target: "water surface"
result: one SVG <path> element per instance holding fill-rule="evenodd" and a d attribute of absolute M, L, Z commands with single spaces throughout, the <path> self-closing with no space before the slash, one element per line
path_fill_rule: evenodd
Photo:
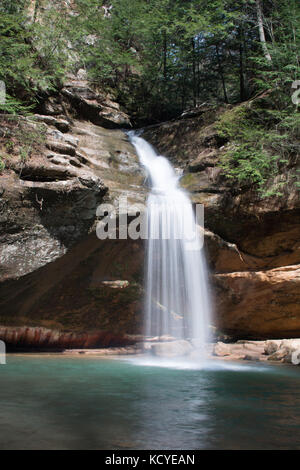
<path fill-rule="evenodd" d="M 166 362 L 165 367 L 159 367 L 144 360 L 120 360 L 83 357 L 45 356 L 19 356 L 9 355 L 6 366 L 0 366 L 0 449 L 257 449 L 300 449 L 300 376 L 298 367 L 262 365 L 253 365 L 216 362 L 205 368 L 187 368 L 183 362 L 174 367 Z"/>

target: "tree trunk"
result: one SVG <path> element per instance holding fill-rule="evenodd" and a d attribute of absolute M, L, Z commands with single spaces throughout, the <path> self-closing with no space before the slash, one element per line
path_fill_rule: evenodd
<path fill-rule="evenodd" d="M 197 100 L 196 81 L 196 66 L 195 47 L 195 42 L 193 37 L 191 41 L 192 47 L 192 61 L 193 79 L 193 105 L 195 108 L 197 104 Z"/>
<path fill-rule="evenodd" d="M 219 48 L 217 44 L 216 46 L 216 51 L 218 64 L 219 72 L 221 78 L 223 90 L 224 95 L 224 99 L 225 103 L 229 104 L 227 93 L 225 80 L 223 70 L 221 63 L 221 60 L 219 54 Z"/>
<path fill-rule="evenodd" d="M 245 89 L 244 70 L 243 51 L 243 32 L 242 27 L 240 27 L 239 36 L 239 66 L 240 86 L 240 100 L 241 102 L 245 100 L 246 99 L 245 94 Z"/>
<path fill-rule="evenodd" d="M 266 40 L 265 35 L 263 23 L 263 16 L 262 11 L 261 0 L 256 0 L 256 3 L 257 15 L 259 32 L 260 40 L 264 54 L 265 58 L 269 61 L 273 61 L 272 60 L 270 53 L 269 53 Z"/>
<path fill-rule="evenodd" d="M 40 7 L 40 0 L 35 0 L 35 3 L 33 17 L 33 23 L 35 23 L 37 19 L 38 11 Z"/>
<path fill-rule="evenodd" d="M 163 34 L 163 72 L 164 80 L 166 83 L 167 79 L 167 40 L 166 31 L 164 31 Z"/>

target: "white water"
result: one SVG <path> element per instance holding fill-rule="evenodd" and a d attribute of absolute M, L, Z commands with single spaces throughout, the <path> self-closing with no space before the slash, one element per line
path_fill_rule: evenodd
<path fill-rule="evenodd" d="M 192 205 L 186 193 L 179 187 L 178 178 L 172 166 L 165 157 L 157 155 L 151 145 L 142 138 L 130 133 L 130 140 L 135 147 L 141 163 L 145 168 L 149 176 L 151 188 L 147 203 L 148 225 L 146 273 L 145 287 L 146 293 L 145 318 L 145 332 L 147 337 L 158 337 L 158 339 L 168 339 L 172 338 L 189 340 L 201 350 L 209 338 L 210 307 L 205 259 Z"/>

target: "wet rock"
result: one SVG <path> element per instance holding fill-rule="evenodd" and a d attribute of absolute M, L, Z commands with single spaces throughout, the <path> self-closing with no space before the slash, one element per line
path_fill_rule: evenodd
<path fill-rule="evenodd" d="M 229 345 L 221 342 L 218 342 L 215 346 L 213 352 L 213 354 L 219 357 L 228 356 L 231 354 L 231 349 Z"/>
<path fill-rule="evenodd" d="M 180 181 L 182 186 L 189 191 L 195 193 L 199 192 L 204 193 L 214 193 L 218 194 L 224 192 L 226 188 L 220 181 L 219 177 L 221 173 L 221 169 L 217 167 L 206 167 L 204 170 L 198 173 L 187 173 L 182 177 Z"/>
<path fill-rule="evenodd" d="M 204 233 L 205 239 L 205 248 L 207 260 L 210 267 L 214 271 L 218 273 L 225 273 L 241 271 L 256 270 L 262 266 L 264 262 L 258 257 L 248 255 L 247 253 L 242 252 L 236 244 L 228 242 L 209 230 L 205 229 Z"/>
<path fill-rule="evenodd" d="M 188 341 L 182 340 L 178 340 L 180 341 L 163 342 L 155 344 L 152 344 L 151 349 L 151 353 L 156 356 L 169 358 L 176 357 L 180 357 L 185 356 L 191 354 L 194 349 L 192 345 Z"/>
<path fill-rule="evenodd" d="M 253 362 L 260 361 L 260 357 L 259 355 L 251 354 L 247 354 L 244 356 L 244 360 L 251 361 L 255 361 Z"/>
<path fill-rule="evenodd" d="M 76 148 L 78 146 L 79 140 L 78 138 L 71 134 L 65 134 L 57 130 L 49 129 L 48 127 L 47 134 L 47 140 L 50 141 L 58 141 L 72 146 Z"/>

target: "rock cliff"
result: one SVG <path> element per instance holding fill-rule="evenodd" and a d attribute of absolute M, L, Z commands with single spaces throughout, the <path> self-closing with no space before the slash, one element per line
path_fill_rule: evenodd
<path fill-rule="evenodd" d="M 145 201 L 145 190 L 142 185 L 144 177 L 140 169 L 137 157 L 121 128 L 129 124 L 129 117 L 107 97 L 95 97 L 85 81 L 73 79 L 59 95 L 50 97 L 40 106 L 39 113 L 31 118 L 12 120 L 3 115 L 0 122 L 1 134 L 0 143 L 6 166 L 0 177 L 0 312 L 1 337 L 10 345 L 17 345 L 56 348 L 127 344 L 124 334 L 140 331 L 141 316 L 142 264 L 142 243 L 128 240 L 99 240 L 96 235 L 96 227 L 100 218 L 95 214 L 100 203 L 115 205 L 117 214 L 119 196 L 126 197 L 129 204 Z M 101 116 L 105 108 L 106 117 Z"/>
<path fill-rule="evenodd" d="M 11 122 L 3 115 L 0 122 L 0 151 L 5 156 L 6 166 L 0 177 L 0 336 L 10 347 L 53 349 L 117 346 L 131 343 L 131 336 L 142 331 L 143 263 L 143 242 L 130 240 L 99 240 L 95 234 L 99 218 L 96 214 L 99 203 L 110 203 L 117 208 L 119 196 L 126 196 L 129 203 L 144 202 L 146 195 L 144 178 L 135 153 L 122 129 L 130 127 L 130 119 L 110 97 L 91 89 L 80 72 L 77 77 L 71 77 L 59 94 L 49 97 L 38 107 L 36 116 Z M 194 202 L 205 204 L 205 247 L 210 268 L 214 297 L 215 324 L 218 330 L 234 338 L 279 338 L 300 336 L 299 267 L 300 260 L 299 235 L 299 195 L 286 183 L 282 196 L 262 198 L 251 188 L 238 188 L 225 178 L 218 162 L 226 144 L 215 129 L 215 112 L 210 109 L 201 109 L 178 120 L 144 129 L 144 135 L 183 172 L 181 183 L 189 192 Z"/>

